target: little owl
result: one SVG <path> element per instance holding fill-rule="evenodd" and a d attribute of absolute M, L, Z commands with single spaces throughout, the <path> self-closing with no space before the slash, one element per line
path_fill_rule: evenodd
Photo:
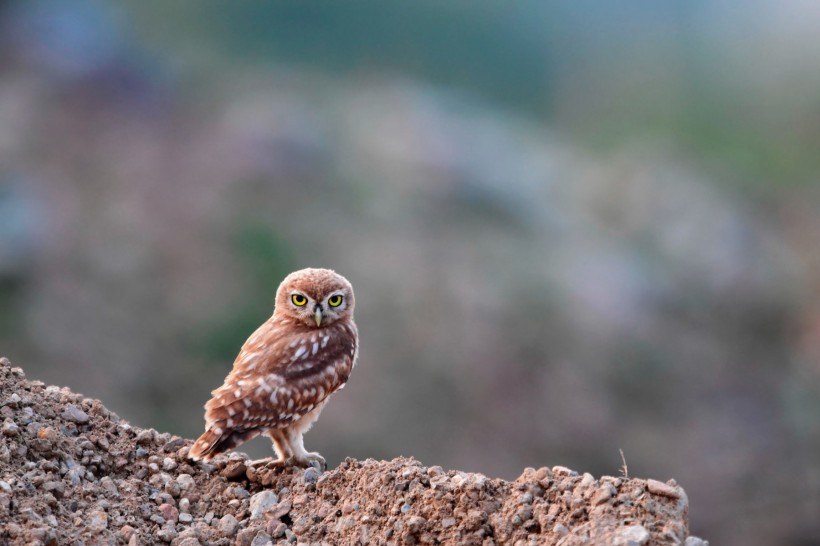
<path fill-rule="evenodd" d="M 307 466 L 315 464 L 325 468 L 325 462 L 320 454 L 307 452 L 303 444 L 303 436 L 317 419 L 331 395 L 345 386 L 356 360 L 358 349 L 358 332 L 353 320 L 354 296 L 351 284 L 343 277 L 331 270 L 308 268 L 289 274 L 277 289 L 274 314 L 253 333 L 243 346 L 222 386 L 212 392 L 213 396 L 205 405 L 205 432 L 192 446 L 189 456 L 195 460 L 208 459 L 262 434 L 270 437 L 278 457 L 272 464 Z"/>

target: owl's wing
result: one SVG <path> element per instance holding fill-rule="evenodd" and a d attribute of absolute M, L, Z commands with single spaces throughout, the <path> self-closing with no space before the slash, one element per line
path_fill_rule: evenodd
<path fill-rule="evenodd" d="M 329 396 L 344 386 L 354 365 L 357 351 L 355 332 L 340 324 L 337 330 L 315 331 L 298 334 L 282 335 L 270 324 L 266 330 L 264 324 L 245 344 L 224 384 L 213 392 L 213 397 L 205 406 L 206 432 L 195 444 L 191 451 L 191 457 L 208 457 L 236 446 L 267 430 L 287 426 L 313 410 Z"/>

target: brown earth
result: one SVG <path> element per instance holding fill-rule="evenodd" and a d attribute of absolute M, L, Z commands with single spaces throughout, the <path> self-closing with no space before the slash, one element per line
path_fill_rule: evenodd
<path fill-rule="evenodd" d="M 674 483 L 619 477 L 594 478 L 562 467 L 527 469 L 513 482 L 423 465 L 410 457 L 384 461 L 347 459 L 337 468 L 321 473 L 314 469 L 256 470 L 246 467 L 247 456 L 238 452 L 196 465 L 185 459 L 192 440 L 131 426 L 96 400 L 36 381 L 26 381 L 23 370 L 0 358 L 0 544 L 23 545 L 169 544 L 183 546 L 236 544 L 254 546 L 273 544 L 555 544 L 562 545 L 599 544 L 684 544 L 692 546 L 708 544 L 688 535 L 688 503 L 684 490 Z"/>

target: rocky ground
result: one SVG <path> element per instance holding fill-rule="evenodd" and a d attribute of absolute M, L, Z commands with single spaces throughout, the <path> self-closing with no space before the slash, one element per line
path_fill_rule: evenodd
<path fill-rule="evenodd" d="M 211 545 L 326 544 L 542 544 L 703 545 L 708 543 L 687 535 L 687 496 L 674 482 L 582 475 L 563 467 L 527 469 L 513 482 L 423 465 L 410 457 L 386 461 L 346 459 L 338 468 L 321 473 L 314 469 L 258 470 L 246 466 L 247 459 L 241 452 L 219 457 L 209 463 L 192 463 L 185 458 L 192 440 L 129 425 L 100 403 L 62 388 L 26 380 L 23 370 L 0 358 L 0 544 L 23 545 L 169 544 L 183 546 Z"/>

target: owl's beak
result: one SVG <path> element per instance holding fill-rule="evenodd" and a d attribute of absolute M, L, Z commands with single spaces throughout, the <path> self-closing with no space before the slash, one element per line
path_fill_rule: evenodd
<path fill-rule="evenodd" d="M 321 325 L 322 318 L 323 318 L 321 306 L 317 306 L 314 313 L 314 317 L 317 327 Z"/>

